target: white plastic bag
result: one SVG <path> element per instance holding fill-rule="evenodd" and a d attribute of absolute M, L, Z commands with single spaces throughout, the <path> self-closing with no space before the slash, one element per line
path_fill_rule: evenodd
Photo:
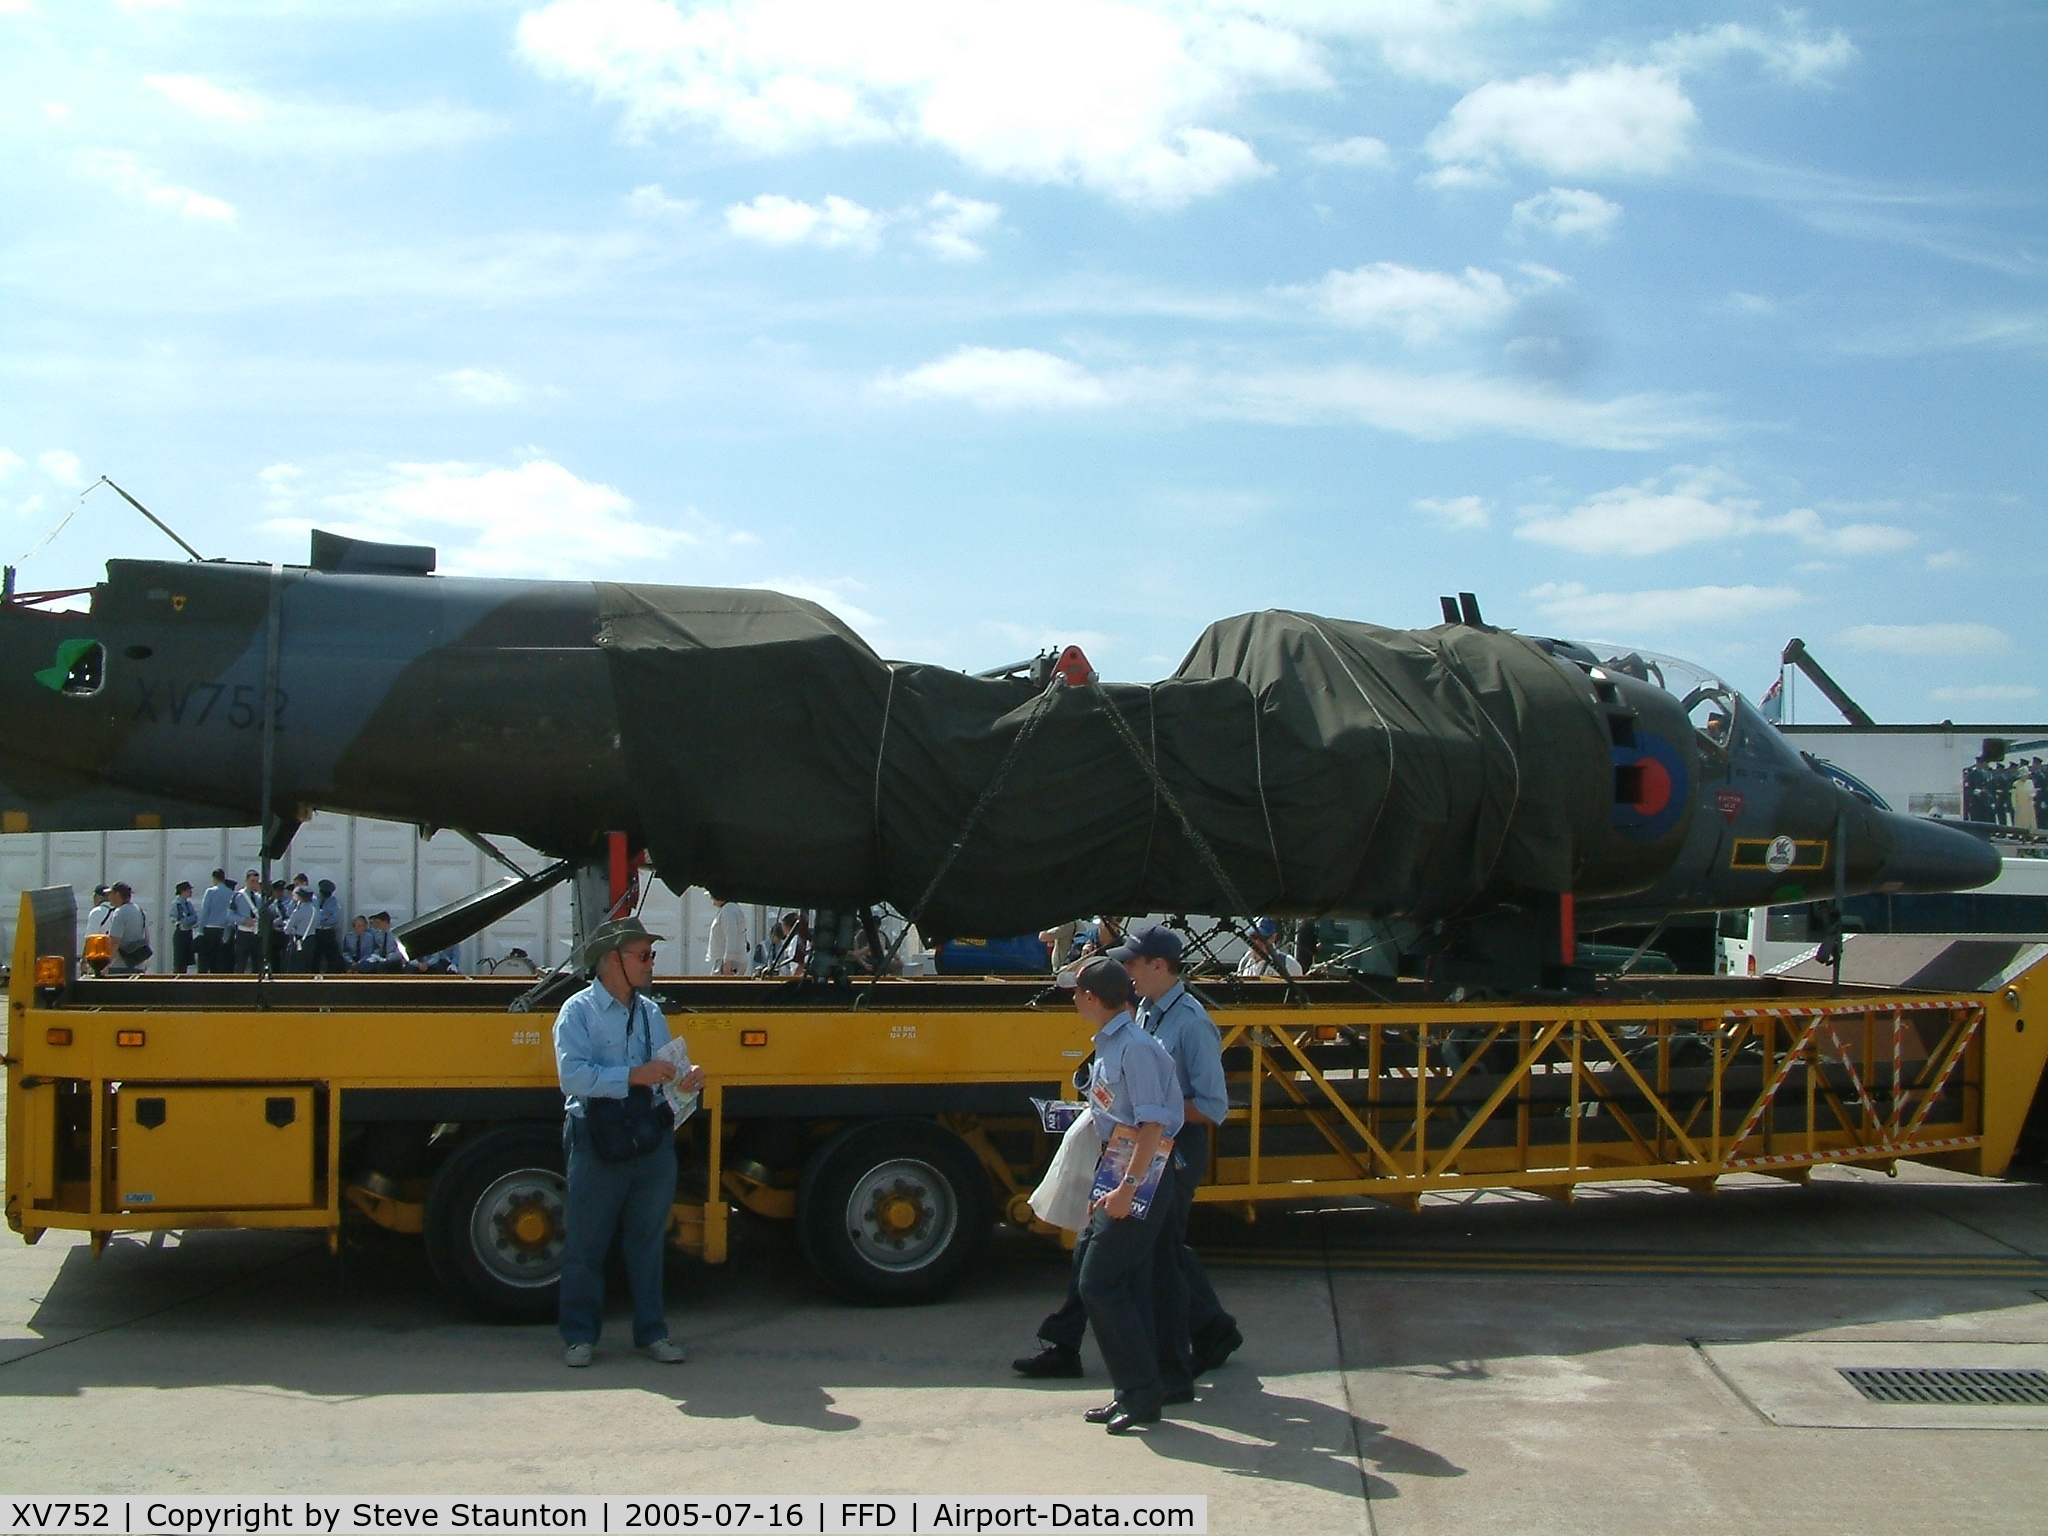
<path fill-rule="evenodd" d="M 1077 1232 L 1086 1227 L 1090 1216 L 1091 1191 L 1102 1144 L 1091 1114 L 1083 1113 L 1069 1126 L 1042 1181 L 1030 1196 L 1030 1206 L 1039 1219 L 1050 1225 Z"/>

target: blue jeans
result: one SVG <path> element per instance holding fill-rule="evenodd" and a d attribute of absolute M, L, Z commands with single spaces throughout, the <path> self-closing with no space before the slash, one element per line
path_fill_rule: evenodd
<path fill-rule="evenodd" d="M 673 1146 L 667 1143 L 630 1162 L 608 1162 L 598 1157 L 581 1116 L 566 1116 L 563 1141 L 567 1168 L 566 1230 L 559 1293 L 558 1327 L 566 1344 L 596 1344 L 601 1332 L 604 1314 L 606 1257 L 615 1232 L 620 1234 L 634 1307 L 633 1343 L 640 1348 L 669 1336 L 663 1305 L 665 1239 L 677 1182 L 677 1164 Z"/>

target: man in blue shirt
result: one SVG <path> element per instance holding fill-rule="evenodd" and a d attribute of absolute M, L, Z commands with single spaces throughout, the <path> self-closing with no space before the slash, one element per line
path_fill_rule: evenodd
<path fill-rule="evenodd" d="M 315 970 L 315 952 L 313 937 L 318 915 L 310 889 L 298 886 L 285 900 L 290 905 L 282 911 L 284 944 L 287 957 L 286 968 L 294 972 L 309 974 Z"/>
<path fill-rule="evenodd" d="M 608 1161 L 598 1155 L 586 1122 L 586 1105 L 593 1099 L 625 1099 L 632 1087 L 656 1088 L 677 1076 L 675 1065 L 654 1055 L 672 1037 L 660 1008 L 640 994 L 652 979 L 656 937 L 633 917 L 600 926 L 584 946 L 583 963 L 595 973 L 590 986 L 565 1002 L 553 1026 L 558 1078 L 565 1100 L 564 1139 L 567 1185 L 558 1321 L 568 1367 L 590 1366 L 603 1321 L 606 1256 L 615 1233 L 619 1234 L 634 1304 L 634 1345 L 660 1363 L 682 1363 L 686 1352 L 670 1338 L 663 1307 L 664 1242 L 678 1176 L 672 1140 L 625 1161 Z M 679 1085 L 684 1092 L 701 1090 L 705 1069 L 694 1066 Z"/>
<path fill-rule="evenodd" d="M 369 924 L 357 969 L 368 974 L 402 971 L 406 965 L 391 931 L 392 918 L 388 911 L 381 910 L 369 917 Z"/>
<path fill-rule="evenodd" d="M 316 922 L 312 940 L 312 970 L 323 973 L 343 971 L 344 967 L 340 943 L 342 920 L 335 882 L 329 878 L 318 881 L 318 895 L 315 901 Z"/>
<path fill-rule="evenodd" d="M 225 974 L 232 968 L 231 930 L 233 925 L 231 912 L 236 889 L 224 870 L 218 868 L 212 872 L 212 882 L 200 900 L 197 946 L 198 968 L 201 974 Z"/>
<path fill-rule="evenodd" d="M 1081 969 L 1074 991 L 1074 1008 L 1096 1028 L 1094 1061 L 1085 1101 L 1106 1143 L 1120 1128 L 1136 1131 L 1135 1144 L 1123 1182 L 1095 1202 L 1079 1267 L 1077 1288 L 1115 1388 L 1115 1399 L 1083 1415 L 1118 1436 L 1141 1424 L 1157 1423 L 1165 1404 L 1193 1399 L 1187 1340 L 1186 1297 L 1175 1246 L 1176 1172 L 1170 1155 L 1145 1213 L 1134 1214 L 1134 1198 L 1159 1148 L 1182 1129 L 1181 1098 L 1173 1064 L 1159 1043 L 1137 1026 L 1131 1014 L 1132 984 L 1120 964 L 1099 957 Z"/>
<path fill-rule="evenodd" d="M 233 893 L 229 910 L 232 930 L 232 963 L 235 973 L 253 974 L 261 970 L 264 933 L 268 927 L 267 909 L 269 905 L 258 871 L 250 870 L 245 873 L 244 885 Z"/>
<path fill-rule="evenodd" d="M 1133 982 L 1138 1002 L 1134 1019 L 1164 1047 L 1175 1066 L 1186 1119 L 1175 1146 L 1177 1250 L 1187 1299 L 1192 1375 L 1201 1376 L 1221 1365 L 1243 1341 L 1235 1319 L 1222 1308 L 1197 1254 L 1185 1240 L 1194 1191 L 1208 1170 L 1211 1127 L 1224 1121 L 1228 1108 L 1218 1031 L 1199 1002 L 1189 994 L 1180 977 L 1181 943 L 1171 930 L 1152 926 L 1110 950 L 1109 958 L 1120 960 Z M 1079 1350 L 1089 1321 L 1077 1287 L 1089 1235 L 1083 1233 L 1075 1249 L 1068 1295 L 1062 1306 L 1043 1320 L 1036 1331 L 1042 1346 L 1038 1353 L 1013 1360 L 1013 1369 L 1035 1379 L 1080 1377 L 1083 1371 Z"/>
<path fill-rule="evenodd" d="M 340 940 L 343 968 L 352 974 L 361 969 L 363 961 L 370 957 L 371 941 L 367 918 L 360 913 L 353 917 L 349 931 L 343 934 Z"/>
<path fill-rule="evenodd" d="M 1188 991 L 1181 977 L 1182 941 L 1171 929 L 1152 925 L 1109 952 L 1129 972 L 1139 999 L 1135 1020 L 1161 1043 L 1174 1061 L 1186 1106 L 1186 1124 L 1176 1144 L 1180 1268 L 1186 1285 L 1195 1375 L 1202 1375 L 1218 1367 L 1244 1342 L 1235 1319 L 1222 1308 L 1196 1252 L 1185 1240 L 1195 1190 L 1208 1171 L 1212 1128 L 1227 1118 L 1228 1106 L 1219 1032 L 1201 1004 Z"/>
<path fill-rule="evenodd" d="M 175 975 L 183 975 L 193 966 L 196 956 L 196 935 L 199 925 L 199 910 L 192 898 L 192 887 L 190 881 L 179 881 L 175 887 L 172 917 L 173 950 L 171 972 Z"/>

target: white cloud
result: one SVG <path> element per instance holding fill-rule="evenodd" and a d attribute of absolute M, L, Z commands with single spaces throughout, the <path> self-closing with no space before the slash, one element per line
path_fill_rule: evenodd
<path fill-rule="evenodd" d="M 1621 639 L 1633 633 L 1740 623 L 1786 609 L 1803 601 L 1797 589 L 1781 586 L 1703 586 L 1630 592 L 1596 592 L 1579 583 L 1552 583 L 1533 588 L 1529 595 L 1547 619 L 1579 635 Z"/>
<path fill-rule="evenodd" d="M 169 209 L 186 218 L 231 223 L 237 216 L 233 206 L 221 198 L 166 182 L 162 175 L 126 151 L 92 150 L 79 153 L 74 163 L 82 175 L 107 185 L 120 196 L 151 206 Z"/>
<path fill-rule="evenodd" d="M 1737 290 L 1731 291 L 1719 307 L 1725 313 L 1753 316 L 1768 316 L 1777 312 L 1777 304 L 1766 296 Z"/>
<path fill-rule="evenodd" d="M 1073 0 L 1029 8 L 1002 0 L 710 0 L 685 12 L 666 0 L 555 0 L 520 19 L 518 55 L 541 74 L 585 86 L 598 100 L 618 104 L 628 133 L 697 126 L 756 154 L 783 154 L 815 146 L 892 141 L 940 148 L 982 173 L 1030 182 L 1078 184 L 1135 204 L 1172 208 L 1266 171 L 1250 143 L 1213 125 L 1254 90 L 1325 88 L 1329 83 L 1311 38 L 1242 7 L 1157 7 L 1132 0 Z"/>
<path fill-rule="evenodd" d="M 253 93 L 232 91 L 197 76 L 152 74 L 144 76 L 144 83 L 159 94 L 197 116 L 235 123 L 251 123 L 260 120 L 264 114 L 262 99 Z"/>
<path fill-rule="evenodd" d="M 1293 425 L 1351 422 L 1430 441 L 1488 432 L 1584 447 L 1637 451 L 1724 432 L 1723 425 L 1689 401 L 1648 394 L 1593 401 L 1470 374 L 1420 374 L 1353 364 L 1258 371 L 1206 372 L 1190 368 L 1132 368 L 1104 377 L 1042 351 L 970 346 L 904 374 L 887 374 L 876 381 L 881 393 L 912 399 L 968 401 L 988 409 L 1130 406 L 1195 418 L 1209 417 Z"/>
<path fill-rule="evenodd" d="M 1838 638 L 1858 649 L 1898 655 L 1952 657 L 1997 654 L 2011 649 L 2011 638 L 1994 626 L 1969 621 L 1910 625 L 1864 624 L 1843 631 Z"/>
<path fill-rule="evenodd" d="M 1621 216 L 1622 206 L 1590 190 L 1553 187 L 1547 191 L 1514 204 L 1511 227 L 1516 230 L 1536 230 L 1558 237 L 1583 236 L 1595 240 L 1604 239 Z"/>
<path fill-rule="evenodd" d="M 501 372 L 474 368 L 464 368 L 440 375 L 437 381 L 457 396 L 476 404 L 489 406 L 515 403 L 525 396 L 526 390 L 518 381 Z"/>
<path fill-rule="evenodd" d="M 1555 9 L 1554 0 L 1396 0 L 1367 3 L 1356 0 L 1245 0 L 1240 9 L 1277 21 L 1283 20 L 1308 32 L 1374 44 L 1392 70 L 1426 79 L 1455 83 L 1482 77 L 1486 71 L 1486 52 L 1493 35 L 1515 21 L 1545 17 Z"/>
<path fill-rule="evenodd" d="M 5 480 L 11 477 L 24 463 L 21 457 L 4 447 L 0 447 L 0 480 Z"/>
<path fill-rule="evenodd" d="M 1843 556 L 1897 553 L 1917 543 L 1917 535 L 1908 530 L 1887 524 L 1856 522 L 1828 526 L 1812 508 L 1796 508 L 1780 517 L 1762 520 L 1758 525 L 1759 531 L 1789 534 L 1812 548 Z"/>
<path fill-rule="evenodd" d="M 625 196 L 624 202 L 631 215 L 643 218 L 683 218 L 694 212 L 697 206 L 694 200 L 669 198 L 659 184 L 648 184 L 636 188 Z"/>
<path fill-rule="evenodd" d="M 1463 274 L 1421 270 L 1380 261 L 1347 271 L 1332 271 L 1307 291 L 1327 316 L 1346 325 L 1394 330 L 1410 345 L 1421 346 L 1441 340 L 1446 334 L 1467 332 L 1496 324 L 1506 316 L 1517 298 L 1497 273 L 1468 267 Z"/>
<path fill-rule="evenodd" d="M 1933 700 L 1948 702 L 2019 702 L 2033 699 L 2039 695 L 2039 688 L 2029 685 L 1980 684 L 1963 686 L 1947 686 L 1931 690 L 1930 695 Z"/>
<path fill-rule="evenodd" d="M 1968 558 L 1962 551 L 1952 549 L 1930 553 L 1926 556 L 1925 563 L 1927 570 L 1946 570 L 1962 568 L 1969 564 Z"/>
<path fill-rule="evenodd" d="M 1440 191 L 1483 191 L 1499 189 L 1507 185 L 1506 179 L 1494 170 L 1452 163 L 1419 175 L 1416 179 L 1418 185 Z"/>
<path fill-rule="evenodd" d="M 1753 56 L 1771 73 L 1796 83 L 1813 83 L 1846 67 L 1859 55 L 1855 47 L 1839 29 L 1820 39 L 1799 34 L 1773 36 L 1741 24 L 1728 23 L 1674 36 L 1652 50 L 1654 57 L 1682 71 L 1698 71 L 1737 56 Z"/>
<path fill-rule="evenodd" d="M 1429 154 L 1447 166 L 1488 170 L 1504 162 L 1520 162 L 1557 174 L 1578 175 L 1612 172 L 1651 174 L 1665 171 L 1686 154 L 1697 114 L 1673 71 L 1663 66 L 1616 63 L 1577 71 L 1567 76 L 1533 75 L 1518 80 L 1489 82 L 1463 97 L 1424 143 Z"/>
<path fill-rule="evenodd" d="M 67 450 L 49 450 L 38 455 L 37 461 L 46 476 L 61 485 L 77 486 L 83 483 L 80 461 L 77 455 Z"/>
<path fill-rule="evenodd" d="M 1688 439 L 1721 435 L 1725 427 L 1692 402 L 1652 393 L 1588 401 L 1547 389 L 1463 373 L 1420 374 L 1361 365 L 1336 366 L 1214 376 L 1187 381 L 1193 407 L 1202 413 L 1281 423 L 1354 422 L 1425 440 L 1447 440 L 1485 432 L 1591 448 L 1638 451 Z"/>
<path fill-rule="evenodd" d="M 1109 648 L 1116 637 L 1101 631 L 1045 628 L 999 620 L 987 620 L 981 627 L 1002 639 L 1011 655 L 1036 654 L 1051 651 L 1057 653 L 1069 646 L 1080 647 L 1085 654 L 1099 653 Z"/>
<path fill-rule="evenodd" d="M 156 94 L 180 109 L 200 128 L 211 130 L 229 144 L 251 152 L 338 155 L 396 154 L 469 143 L 502 132 L 508 124 L 502 118 L 470 108 L 440 103 L 386 110 L 344 103 L 273 98 L 251 90 L 230 88 L 200 76 L 185 74 L 148 74 L 142 80 Z"/>
<path fill-rule="evenodd" d="M 1413 503 L 1416 510 L 1424 512 L 1449 528 L 1460 530 L 1484 529 L 1490 525 L 1491 505 L 1476 494 L 1450 498 L 1420 498 Z"/>
<path fill-rule="evenodd" d="M 738 583 L 745 589 L 771 591 L 819 604 L 854 629 L 861 630 L 884 626 L 885 620 L 849 600 L 848 593 L 863 591 L 862 584 L 851 578 L 839 577 L 820 581 L 801 576 L 786 575 L 763 580 Z"/>
<path fill-rule="evenodd" d="M 899 375 L 885 376 L 878 386 L 886 392 L 914 399 L 963 401 L 987 410 L 1089 408 L 1109 404 L 1114 395 L 1106 384 L 1072 362 L 1038 350 L 963 346 L 948 356 Z"/>
<path fill-rule="evenodd" d="M 1423 182 L 1448 189 L 1492 178 L 1504 164 L 1519 163 L 1566 175 L 1663 173 L 1688 153 L 1699 115 L 1681 80 L 1742 55 L 1757 59 L 1769 73 L 1793 82 L 1813 83 L 1840 70 L 1856 57 L 1856 49 L 1839 30 L 1818 38 L 1798 31 L 1798 14 L 1787 12 L 1785 32 L 1773 34 L 1733 22 L 1676 35 L 1650 48 L 1640 61 L 1621 60 L 1577 69 L 1565 75 L 1535 74 L 1512 80 L 1491 80 L 1465 95 L 1424 143 L 1441 168 Z"/>
<path fill-rule="evenodd" d="M 1363 169 L 1381 169 L 1392 164 L 1392 156 L 1389 147 L 1382 139 L 1366 136 L 1356 136 L 1336 142 L 1313 147 L 1309 152 L 1312 158 L 1323 163 Z"/>
<path fill-rule="evenodd" d="M 645 519 L 627 495 L 611 485 L 584 480 L 553 460 L 534 456 L 511 468 L 471 463 L 393 463 L 352 490 L 325 496 L 308 509 L 292 493 L 299 471 L 281 464 L 262 472 L 267 491 L 296 515 L 271 522 L 271 528 L 297 530 L 313 524 L 376 540 L 436 544 L 442 569 L 448 573 L 490 576 L 550 576 L 643 568 L 681 549 L 752 543 L 752 536 L 723 530 L 691 509 L 665 524 Z"/>
<path fill-rule="evenodd" d="M 0 16 L 24 16 L 35 14 L 33 0 L 0 0 Z"/>
<path fill-rule="evenodd" d="M 960 197 L 944 190 L 934 193 L 925 206 L 925 224 L 915 237 L 943 260 L 969 261 L 981 258 L 987 251 L 974 237 L 992 228 L 1002 213 L 1000 206 L 993 203 Z"/>
<path fill-rule="evenodd" d="M 1856 355 L 1887 357 L 1910 357 L 1945 351 L 1982 349 L 2040 351 L 2048 348 L 2048 311 L 2039 310 L 1946 312 L 1891 318 L 1860 336 L 1837 342 L 1840 351 Z"/>
<path fill-rule="evenodd" d="M 750 202 L 730 206 L 724 211 L 727 228 L 734 236 L 773 246 L 793 246 L 812 242 L 827 248 L 872 252 L 878 244 L 885 216 L 838 195 L 827 195 L 819 205 L 775 194 L 760 194 Z"/>
<path fill-rule="evenodd" d="M 288 512 L 296 500 L 303 472 L 300 466 L 281 462 L 263 468 L 258 474 L 258 480 L 263 488 L 267 507 L 273 511 Z"/>
<path fill-rule="evenodd" d="M 1799 508 L 1777 516 L 1761 515 L 1759 501 L 1741 494 L 1741 482 L 1717 471 L 1681 465 L 1665 475 L 1604 491 L 1565 511 L 1544 507 L 1526 509 L 1515 537 L 1594 556 L 1654 556 L 1694 544 L 1723 542 L 1756 534 L 1792 537 L 1809 548 L 1843 556 L 1895 553 L 1915 543 L 1915 534 L 1890 525 L 1860 522 L 1830 526 L 1812 508 Z"/>

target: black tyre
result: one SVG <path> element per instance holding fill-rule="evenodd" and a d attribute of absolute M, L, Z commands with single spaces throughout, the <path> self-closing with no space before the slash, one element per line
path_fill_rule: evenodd
<path fill-rule="evenodd" d="M 512 1322 L 550 1321 L 556 1314 L 567 1194 L 560 1127 L 536 1123 L 497 1127 L 468 1139 L 449 1155 L 433 1178 L 425 1209 L 423 1235 L 430 1264 L 442 1287 L 488 1314 Z"/>
<path fill-rule="evenodd" d="M 870 1304 L 902 1304 L 932 1301 L 952 1288 L 979 1257 L 989 1240 L 995 1215 L 989 1177 L 972 1151 L 957 1136 L 928 1120 L 900 1119 L 857 1124 L 844 1130 L 820 1147 L 807 1163 L 798 1189 L 797 1212 L 801 1240 L 807 1259 L 822 1278 L 848 1298 Z"/>

